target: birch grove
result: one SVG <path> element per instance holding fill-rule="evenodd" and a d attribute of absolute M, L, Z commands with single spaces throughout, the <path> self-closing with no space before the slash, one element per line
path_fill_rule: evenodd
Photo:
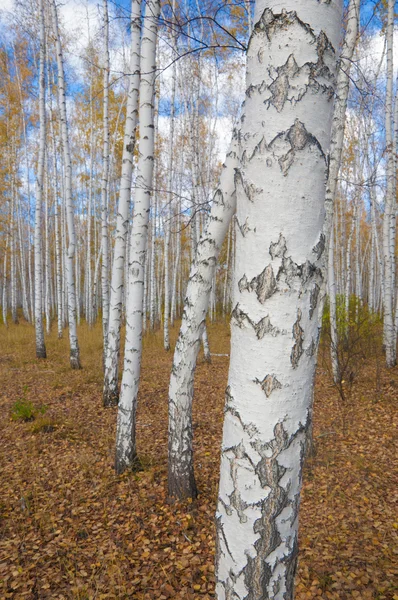
<path fill-rule="evenodd" d="M 359 371 L 370 353 L 376 362 L 377 397 L 382 387 L 381 368 L 394 380 L 398 333 L 396 222 L 398 119 L 395 1 L 307 0 L 218 2 L 134 0 L 129 4 L 103 0 L 98 7 L 76 0 L 75 12 L 54 0 L 8 0 L 13 7 L 0 10 L 0 269 L 1 337 L 29 331 L 35 368 L 54 374 L 53 363 L 68 347 L 71 382 L 77 376 L 91 386 L 87 362 L 94 363 L 101 386 L 104 423 L 114 423 L 107 451 L 116 476 L 147 468 L 141 443 L 150 437 L 155 420 L 163 426 L 164 439 L 152 439 L 165 476 L 164 499 L 196 507 L 207 484 L 202 475 L 203 418 L 214 399 L 206 389 L 229 364 L 225 396 L 215 400 L 219 413 L 224 409 L 216 519 L 216 597 L 220 600 L 293 599 L 298 547 L 298 521 L 304 459 L 319 440 L 313 432 L 315 378 L 327 372 L 339 398 L 337 418 L 346 418 Z M 139 410 L 151 403 L 151 419 L 144 420 Z M 218 442 L 203 455 L 217 456 Z M 231 332 L 229 351 L 221 344 Z M 157 364 L 168 364 L 166 377 Z"/>

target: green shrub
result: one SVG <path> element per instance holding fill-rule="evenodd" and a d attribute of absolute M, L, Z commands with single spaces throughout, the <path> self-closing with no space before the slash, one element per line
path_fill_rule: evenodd
<path fill-rule="evenodd" d="M 48 408 L 44 406 L 38 407 L 34 406 L 32 402 L 28 400 L 24 399 L 18 399 L 13 405 L 11 409 L 11 419 L 15 421 L 21 421 L 26 422 L 33 421 L 38 414 L 44 414 Z"/>

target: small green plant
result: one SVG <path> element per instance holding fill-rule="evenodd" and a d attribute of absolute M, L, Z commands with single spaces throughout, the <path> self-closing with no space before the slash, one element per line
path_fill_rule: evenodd
<path fill-rule="evenodd" d="M 14 403 L 11 409 L 11 419 L 15 421 L 21 421 L 26 422 L 33 421 L 38 414 L 43 414 L 47 411 L 47 407 L 43 405 L 39 407 L 34 406 L 32 402 L 23 398 L 21 398 Z"/>

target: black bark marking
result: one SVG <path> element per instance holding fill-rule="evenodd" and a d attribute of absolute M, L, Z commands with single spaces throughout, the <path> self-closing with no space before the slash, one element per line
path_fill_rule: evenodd
<path fill-rule="evenodd" d="M 262 304 L 274 294 L 277 289 L 277 285 L 272 267 L 270 264 L 256 277 L 255 277 L 249 282 L 245 274 L 238 282 L 238 288 L 241 293 L 246 290 L 250 292 L 254 290 L 260 303 Z"/>
<path fill-rule="evenodd" d="M 297 319 L 293 326 L 293 337 L 295 341 L 294 345 L 292 349 L 290 358 L 293 368 L 297 368 L 300 358 L 303 353 L 303 342 L 304 332 L 300 325 L 302 314 L 300 309 L 298 309 L 297 314 Z"/>
<path fill-rule="evenodd" d="M 315 246 L 314 245 L 313 252 L 317 255 L 317 259 L 318 261 L 321 257 L 323 253 L 325 248 L 325 244 L 326 240 L 325 239 L 325 235 L 321 232 L 319 240 Z"/>
<path fill-rule="evenodd" d="M 311 320 L 317 305 L 320 291 L 320 288 L 316 283 L 314 287 L 311 291 L 310 294 L 310 303 L 309 316 Z"/>
<path fill-rule="evenodd" d="M 297 536 L 294 536 L 291 546 L 282 559 L 277 559 L 273 568 L 264 560 L 281 545 L 282 540 L 277 527 L 276 519 L 288 505 L 292 509 L 291 522 L 293 524 L 298 515 L 299 501 L 299 491 L 294 495 L 293 499 L 289 498 L 290 483 L 285 490 L 280 483 L 287 469 L 278 463 L 278 456 L 299 438 L 301 451 L 300 462 L 304 461 L 305 432 L 307 425 L 300 425 L 296 432 L 291 437 L 284 428 L 282 423 L 278 423 L 274 429 L 274 440 L 264 445 L 257 444 L 255 449 L 259 452 L 261 459 L 255 469 L 263 488 L 269 488 L 269 494 L 263 501 L 261 505 L 261 517 L 254 523 L 254 531 L 260 536 L 254 544 L 257 553 L 255 557 L 249 557 L 244 572 L 245 584 L 248 590 L 245 600 L 266 600 L 274 596 L 269 595 L 268 587 L 278 564 L 286 564 L 285 573 L 273 584 L 279 586 L 284 580 L 286 588 L 292 591 L 298 551 Z"/>
<path fill-rule="evenodd" d="M 250 231 L 250 227 L 248 225 L 248 219 L 247 217 L 243 225 L 240 224 L 238 219 L 239 218 L 235 217 L 236 222 L 238 226 L 239 230 L 242 235 L 242 237 L 245 237 L 248 231 Z"/>
<path fill-rule="evenodd" d="M 270 255 L 273 260 L 278 257 L 284 257 L 285 254 L 287 250 L 286 241 L 282 233 L 280 233 L 278 241 L 276 243 L 272 243 L 270 244 L 269 253 Z"/>
<path fill-rule="evenodd" d="M 312 339 L 310 344 L 306 350 L 305 351 L 306 355 L 310 357 L 314 356 L 316 352 L 317 348 L 317 342 L 313 339 Z"/>
<path fill-rule="evenodd" d="M 257 379 L 254 381 L 259 384 L 267 397 L 268 398 L 275 389 L 281 389 L 282 387 L 281 383 L 278 380 L 274 374 L 269 374 L 261 381 Z"/>
<path fill-rule="evenodd" d="M 246 321 L 254 330 L 256 335 L 259 340 L 263 339 L 266 334 L 271 334 L 274 338 L 281 332 L 278 328 L 273 326 L 268 315 L 264 317 L 257 323 L 251 320 L 249 316 L 243 311 L 241 309 L 238 303 L 233 310 L 231 316 L 235 321 L 237 325 L 241 328 Z"/>
<path fill-rule="evenodd" d="M 252 289 L 255 285 L 255 290 L 258 300 L 262 304 L 274 294 L 277 288 L 277 286 L 273 270 L 271 265 L 268 265 L 262 272 L 262 273 L 252 280 L 251 283 Z"/>

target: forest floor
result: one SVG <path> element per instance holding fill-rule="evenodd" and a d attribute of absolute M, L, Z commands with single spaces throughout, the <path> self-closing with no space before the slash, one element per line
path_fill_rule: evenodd
<path fill-rule="evenodd" d="M 194 411 L 196 473 L 200 494 L 196 502 L 169 505 L 166 500 L 167 482 L 167 394 L 172 354 L 163 352 L 161 333 L 146 335 L 138 416 L 138 449 L 145 470 L 116 477 L 113 469 L 116 410 L 101 407 L 102 376 L 101 331 L 82 325 L 79 332 L 83 370 L 69 370 L 67 337 L 58 341 L 54 331 L 47 340 L 48 360 L 35 360 L 34 329 L 23 323 L 0 329 L 0 599 L 167 599 L 202 600 L 214 597 L 215 510 L 219 469 L 219 452 L 228 364 L 228 356 L 214 356 L 211 366 L 200 360 L 197 368 Z M 372 362 L 364 361 L 350 398 L 343 403 L 334 388 L 321 358 L 317 377 L 314 416 L 315 456 L 306 464 L 300 519 L 300 553 L 295 598 L 398 600 L 398 470 L 397 429 L 398 370 L 377 370 Z M 208 327 L 212 353 L 229 353 L 229 333 L 226 324 Z M 35 420 L 25 422 L 11 419 L 16 400 L 34 404 Z"/>

